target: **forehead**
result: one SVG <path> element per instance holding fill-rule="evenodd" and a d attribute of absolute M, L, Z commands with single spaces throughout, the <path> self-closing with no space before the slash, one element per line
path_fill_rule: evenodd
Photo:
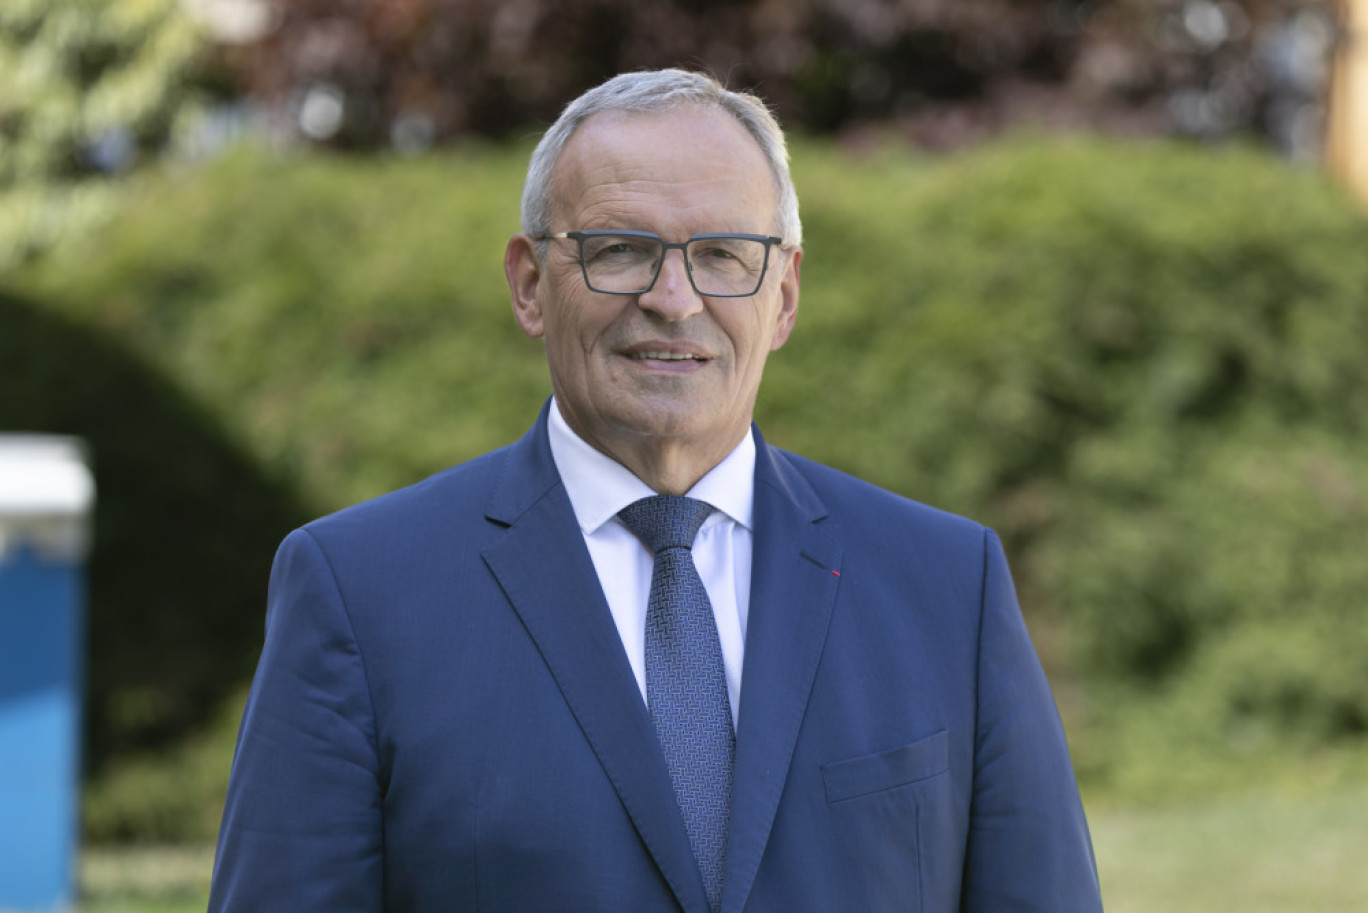
<path fill-rule="evenodd" d="M 729 231 L 772 232 L 777 215 L 777 195 L 771 170 L 755 138 L 734 118 L 720 110 L 687 106 L 661 113 L 601 112 L 585 121 L 564 148 L 553 177 L 554 212 L 566 222 L 565 228 L 617 227 L 650 230 L 665 234 Z"/>

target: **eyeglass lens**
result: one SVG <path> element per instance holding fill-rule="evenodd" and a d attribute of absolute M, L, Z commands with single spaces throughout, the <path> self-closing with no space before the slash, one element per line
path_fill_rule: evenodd
<path fill-rule="evenodd" d="M 755 294 L 765 271 L 768 249 L 764 242 L 754 239 L 733 237 L 691 239 L 684 250 L 694 287 L 700 295 L 741 296 Z M 660 239 L 628 235 L 598 235 L 583 238 L 581 244 L 582 259 L 585 275 L 591 288 L 604 292 L 621 293 L 641 292 L 650 287 L 661 265 L 663 249 Z"/>

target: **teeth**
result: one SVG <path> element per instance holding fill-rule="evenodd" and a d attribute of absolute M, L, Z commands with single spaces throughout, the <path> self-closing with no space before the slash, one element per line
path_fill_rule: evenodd
<path fill-rule="evenodd" d="M 697 356 L 686 354 L 662 352 L 642 352 L 632 356 L 637 359 L 646 359 L 672 361 L 695 360 Z"/>

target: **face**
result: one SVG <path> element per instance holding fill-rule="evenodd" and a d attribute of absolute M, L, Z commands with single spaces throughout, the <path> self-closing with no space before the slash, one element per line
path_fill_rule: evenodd
<path fill-rule="evenodd" d="M 571 427 L 591 445 L 631 467 L 630 451 L 679 445 L 715 462 L 732 449 L 748 429 L 767 354 L 787 341 L 797 312 L 800 252 L 772 248 L 765 280 L 757 295 L 743 298 L 703 298 L 692 290 L 680 250 L 668 251 L 653 289 L 636 296 L 600 294 L 586 288 L 573 240 L 550 240 L 544 264 L 532 239 L 519 235 L 510 242 L 505 262 L 519 325 L 531 337 L 544 338 L 556 400 Z M 707 232 L 776 233 L 777 196 L 769 167 L 759 147 L 742 126 L 724 112 L 688 107 L 660 114 L 601 112 L 583 123 L 563 151 L 553 179 L 552 231 L 614 228 L 650 231 L 673 243 Z"/>

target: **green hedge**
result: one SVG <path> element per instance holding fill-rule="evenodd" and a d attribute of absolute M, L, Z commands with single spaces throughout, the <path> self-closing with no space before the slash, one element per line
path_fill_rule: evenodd
<path fill-rule="evenodd" d="M 133 354 L 117 335 L 101 333 L 56 311 L 0 291 L 0 430 L 74 433 L 89 442 L 97 488 L 94 531 L 96 545 L 89 568 L 86 771 L 101 778 L 118 758 L 180 740 L 222 702 L 236 694 L 254 666 L 260 645 L 266 576 L 278 539 L 310 514 L 291 490 L 229 437 L 172 379 Z"/>
<path fill-rule="evenodd" d="M 1218 756 L 1361 739 L 1368 727 L 1368 559 L 1368 465 L 1361 456 L 1368 424 L 1368 222 L 1343 193 L 1318 177 L 1241 149 L 1027 140 L 947 163 L 881 200 L 861 197 L 867 258 L 850 255 L 857 221 L 846 217 L 828 234 L 823 213 L 813 211 L 804 330 L 776 365 L 765 406 L 773 434 L 904 492 L 988 520 L 1003 532 L 1048 660 L 1081 687 L 1066 691 L 1080 761 L 1093 776 L 1126 779 L 1124 764 L 1138 761 L 1150 781 L 1166 776 L 1151 760 L 1177 748 Z M 844 253 L 832 285 L 823 274 L 827 250 Z"/>
<path fill-rule="evenodd" d="M 1358 621 L 1368 588 L 1368 475 L 1359 456 L 1368 421 L 1368 220 L 1322 178 L 1245 150 L 1022 137 L 960 158 L 929 162 L 887 149 L 855 155 L 800 141 L 794 160 L 808 237 L 800 324 L 788 347 L 772 357 L 758 416 L 768 438 L 917 498 L 991 523 L 1004 534 L 1036 641 L 1055 680 L 1085 776 L 1117 784 L 1177 749 L 1218 758 L 1305 746 L 1361 744 L 1368 722 L 1368 635 Z M 418 161 L 281 158 L 244 152 L 206 168 L 158 175 L 134 187 L 126 213 L 97 244 L 64 250 L 24 277 L 22 292 L 65 321 L 104 333 L 185 390 L 215 429 L 318 512 L 409 482 L 519 436 L 550 388 L 539 344 L 523 339 L 512 320 L 500 266 L 503 242 L 517 227 L 516 200 L 528 149 L 472 148 Z M 138 805 L 131 772 L 115 793 Z M 131 408 L 111 390 L 109 409 Z"/>

